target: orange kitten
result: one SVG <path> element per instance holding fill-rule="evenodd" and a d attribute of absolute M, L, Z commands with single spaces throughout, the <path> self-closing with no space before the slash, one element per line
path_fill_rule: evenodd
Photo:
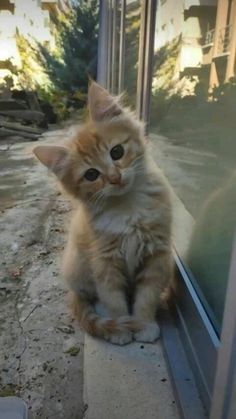
<path fill-rule="evenodd" d="M 82 327 L 91 335 L 101 337 L 118 344 L 124 344 L 134 340 L 153 343 L 159 336 L 159 327 L 154 318 L 163 293 L 169 285 L 172 275 L 171 232 L 171 209 L 168 189 L 159 171 L 151 159 L 146 145 L 142 126 L 129 111 L 122 108 L 117 99 L 113 97 L 94 81 L 89 88 L 88 98 L 90 121 L 80 132 L 77 137 L 64 146 L 38 146 L 33 150 L 39 160 L 56 174 L 63 186 L 73 197 L 78 199 L 78 208 L 73 219 L 65 253 L 63 271 L 73 297 L 74 311 Z M 96 313 L 96 304 L 99 300 L 107 314 L 105 318 Z"/>

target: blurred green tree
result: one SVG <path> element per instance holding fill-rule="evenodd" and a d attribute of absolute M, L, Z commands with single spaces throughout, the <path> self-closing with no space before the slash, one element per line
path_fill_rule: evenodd
<path fill-rule="evenodd" d="M 75 109 L 84 107 L 86 100 L 86 95 L 89 77 L 95 78 L 96 74 L 97 56 L 98 28 L 98 15 L 99 9 L 97 0 L 81 1 L 83 0 L 73 0 L 70 12 L 51 16 L 52 22 L 51 30 L 53 31 L 55 42 L 55 47 L 51 48 L 46 44 L 37 43 L 33 38 L 31 41 L 27 40 L 21 35 L 17 35 L 17 41 L 22 63 L 22 68 L 17 70 L 18 84 L 20 88 L 37 91 L 39 97 L 42 101 L 51 104 L 59 119 L 65 119 Z"/>
<path fill-rule="evenodd" d="M 48 75 L 50 80 L 56 89 L 68 92 L 71 95 L 76 94 L 78 92 L 83 93 L 87 92 L 88 76 L 95 78 L 96 73 L 97 53 L 98 25 L 98 0 L 84 1 L 77 0 L 73 5 L 71 12 L 67 15 L 61 15 L 54 17 L 54 21 L 56 44 L 56 48 L 53 52 L 43 45 L 39 44 L 39 57 L 45 71 Z"/>

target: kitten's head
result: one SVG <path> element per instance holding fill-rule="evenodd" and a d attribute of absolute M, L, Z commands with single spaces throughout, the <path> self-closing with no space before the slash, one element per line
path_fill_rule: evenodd
<path fill-rule="evenodd" d="M 143 169 L 144 153 L 145 149 L 143 131 L 142 126 L 128 110 L 122 108 L 117 98 L 113 97 L 97 83 L 93 82 L 90 86 L 88 94 L 88 104 L 90 116 L 90 120 L 86 126 L 80 130 L 77 136 L 64 146 L 38 146 L 34 148 L 34 153 L 40 161 L 55 173 L 66 190 L 76 197 L 86 202 L 98 202 L 112 196 L 123 195 L 129 192 Z"/>

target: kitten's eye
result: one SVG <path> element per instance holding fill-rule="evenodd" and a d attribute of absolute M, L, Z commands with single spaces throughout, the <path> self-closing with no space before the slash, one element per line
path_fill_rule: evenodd
<path fill-rule="evenodd" d="M 120 145 L 117 145 L 111 149 L 110 154 L 113 160 L 118 160 L 122 158 L 124 154 L 124 150 L 123 146 L 119 144 Z"/>
<path fill-rule="evenodd" d="M 84 175 L 85 179 L 89 180 L 90 181 L 94 181 L 99 177 L 100 173 L 97 169 L 93 168 L 91 168 L 87 170 Z"/>

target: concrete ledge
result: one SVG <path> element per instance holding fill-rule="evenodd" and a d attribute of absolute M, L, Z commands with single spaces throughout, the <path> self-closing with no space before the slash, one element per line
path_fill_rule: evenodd
<path fill-rule="evenodd" d="M 161 340 L 154 344 L 143 344 L 135 342 L 126 346 L 120 347 L 86 336 L 85 340 L 84 357 L 84 401 L 87 409 L 84 415 L 84 419 L 180 419 L 180 418 L 164 356 Z"/>

